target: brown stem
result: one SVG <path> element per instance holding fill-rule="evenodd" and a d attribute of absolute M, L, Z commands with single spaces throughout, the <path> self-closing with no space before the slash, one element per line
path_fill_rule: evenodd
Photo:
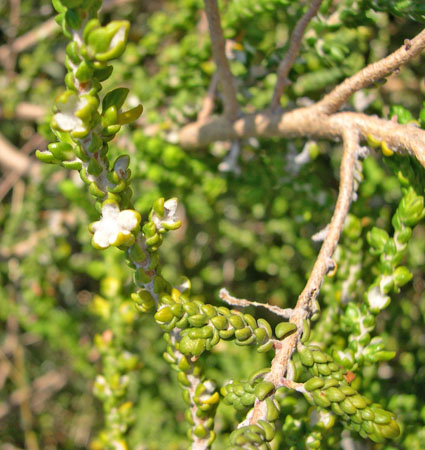
<path fill-rule="evenodd" d="M 351 202 L 353 190 L 355 159 L 356 161 L 359 144 L 359 137 L 357 131 L 347 127 L 343 132 L 344 150 L 340 168 L 340 177 L 339 192 L 337 201 L 327 234 L 306 285 L 299 297 L 290 321 L 297 325 L 297 332 L 281 341 L 282 345 L 277 347 L 276 354 L 272 362 L 271 370 L 265 379 L 272 382 L 276 387 L 280 386 L 287 370 L 288 364 L 302 334 L 303 326 L 303 320 L 308 318 L 312 313 L 314 301 L 318 296 L 324 277 L 328 271 L 330 262 L 338 242 Z M 261 402 L 257 401 L 249 419 L 250 425 L 263 418 L 265 409 Z"/>
<path fill-rule="evenodd" d="M 218 82 L 218 72 L 215 72 L 212 77 L 208 89 L 207 93 L 203 101 L 201 110 L 199 112 L 197 118 L 197 122 L 202 122 L 206 120 L 212 113 L 214 109 L 214 101 L 216 93 Z"/>
<path fill-rule="evenodd" d="M 217 0 L 205 0 L 205 10 L 207 17 L 211 40 L 213 57 L 217 66 L 218 75 L 223 93 L 223 98 L 224 112 L 225 116 L 231 119 L 235 119 L 238 112 L 238 106 L 234 81 L 225 52 L 225 41 L 223 35 L 218 7 Z"/>
<path fill-rule="evenodd" d="M 417 55 L 425 48 L 425 30 L 424 30 L 411 40 L 406 40 L 404 44 L 397 50 L 385 58 L 369 65 L 351 77 L 346 80 L 336 87 L 317 104 L 318 111 L 327 114 L 337 111 L 352 94 L 368 86 L 374 82 L 386 76 Z"/>
<path fill-rule="evenodd" d="M 5 138 L 0 134 L 0 166 L 6 167 L 6 170 L 10 171 L 12 170 L 17 172 L 21 175 L 28 173 L 32 176 L 36 177 L 39 176 L 41 164 L 38 161 L 23 154 Z"/>
<path fill-rule="evenodd" d="M 280 103 L 280 99 L 283 93 L 285 87 L 288 83 L 287 77 L 299 51 L 305 30 L 311 20 L 316 14 L 321 4 L 322 0 L 314 0 L 306 12 L 297 23 L 290 37 L 290 45 L 288 51 L 278 67 L 277 74 L 277 79 L 271 103 L 272 110 L 278 107 Z"/>
<path fill-rule="evenodd" d="M 285 318 L 289 318 L 294 310 L 290 308 L 283 309 L 275 305 L 272 305 L 267 303 L 263 303 L 241 299 L 236 298 L 230 295 L 226 289 L 222 288 L 220 291 L 219 295 L 222 300 L 228 304 L 234 306 L 242 307 L 242 308 L 251 306 L 256 307 L 262 307 L 267 309 L 277 315 Z"/>
<path fill-rule="evenodd" d="M 365 140 L 368 134 L 381 141 L 385 141 L 392 150 L 402 152 L 408 151 L 414 155 L 425 168 L 425 130 L 413 126 L 400 124 L 359 113 L 344 112 L 328 115 L 318 113 L 316 105 L 287 112 L 279 112 L 263 111 L 253 114 L 244 116 L 232 123 L 223 117 L 215 117 L 204 123 L 192 123 L 183 128 L 180 133 L 180 144 L 185 148 L 203 147 L 213 142 L 248 138 L 252 137 L 265 138 L 279 137 L 286 138 L 301 137 L 315 139 L 329 139 L 333 140 L 342 138 L 345 129 L 350 128 L 358 130 L 361 139 Z"/>

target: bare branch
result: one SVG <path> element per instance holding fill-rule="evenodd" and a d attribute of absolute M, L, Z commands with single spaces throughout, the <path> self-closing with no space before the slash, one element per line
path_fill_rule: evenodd
<path fill-rule="evenodd" d="M 0 105 L 0 118 L 26 120 L 37 121 L 42 118 L 46 115 L 46 110 L 43 106 L 26 102 L 22 102 L 17 105 L 14 109 L 11 115 L 5 113 Z"/>
<path fill-rule="evenodd" d="M 252 137 L 263 138 L 280 137 L 284 138 L 303 137 L 308 137 L 312 139 L 329 139 L 333 140 L 341 138 L 346 128 L 350 127 L 359 131 L 361 139 L 365 140 L 368 135 L 387 143 L 388 147 L 395 151 L 412 153 L 425 168 L 425 130 L 413 126 L 400 124 L 359 113 L 345 112 L 330 115 L 318 114 L 315 106 L 290 111 L 275 113 L 268 111 L 262 111 L 251 115 L 247 115 L 233 122 L 229 121 L 222 117 L 215 117 L 204 123 L 193 123 L 188 125 L 181 130 L 179 138 L 181 145 L 186 148 L 197 147 L 203 147 L 213 142 L 248 138 Z"/>
<path fill-rule="evenodd" d="M 7 194 L 12 187 L 20 178 L 24 173 L 16 169 L 11 171 L 1 180 L 0 185 L 0 203 Z M 21 155 L 25 156 L 39 146 L 44 145 L 45 141 L 39 134 L 35 133 L 34 134 L 21 149 L 20 152 Z"/>
<path fill-rule="evenodd" d="M 218 82 L 218 72 L 215 72 L 212 77 L 208 89 L 207 93 L 203 101 L 201 110 L 199 112 L 197 117 L 197 121 L 202 122 L 206 120 L 212 113 L 214 108 L 214 101 L 216 93 Z"/>
<path fill-rule="evenodd" d="M 235 119 L 238 112 L 238 105 L 237 101 L 233 75 L 232 75 L 225 52 L 225 41 L 223 35 L 218 7 L 217 0 L 205 0 L 205 10 L 207 17 L 211 40 L 213 57 L 217 66 L 218 74 L 223 95 L 224 112 L 225 116 L 231 119 Z"/>
<path fill-rule="evenodd" d="M 420 53 L 425 47 L 425 29 L 412 40 L 406 40 L 402 47 L 385 58 L 369 65 L 351 77 L 346 80 L 336 87 L 317 104 L 318 112 L 329 114 L 338 110 L 353 93 L 368 86 L 374 82 L 386 76 L 397 69 L 401 66 Z"/>
<path fill-rule="evenodd" d="M 251 306 L 256 307 L 261 307 L 265 308 L 270 311 L 279 316 L 288 319 L 294 311 L 290 308 L 283 309 L 275 305 L 271 305 L 267 303 L 261 303 L 244 299 L 239 299 L 232 296 L 229 293 L 226 289 L 222 288 L 219 294 L 220 298 L 228 304 L 234 306 L 242 307 L 242 308 Z"/>
<path fill-rule="evenodd" d="M 359 145 L 359 137 L 357 132 L 348 127 L 343 132 L 344 144 L 344 150 L 340 170 L 339 194 L 335 208 L 329 227 L 328 233 L 324 241 L 307 283 L 299 298 L 289 322 L 295 323 L 298 331 L 281 341 L 281 347 L 277 346 L 276 354 L 272 362 L 271 370 L 264 380 L 273 382 L 276 387 L 281 385 L 287 370 L 290 359 L 302 334 L 303 326 L 303 320 L 309 317 L 312 313 L 314 301 L 318 296 L 323 279 L 329 269 L 329 264 L 338 242 L 351 203 L 354 179 L 354 171 Z M 263 418 L 265 409 L 261 402 L 257 401 L 249 418 L 249 423 L 252 424 Z"/>
<path fill-rule="evenodd" d="M 40 172 L 40 164 L 38 161 L 23 154 L 5 138 L 0 134 L 0 165 L 5 167 L 10 170 L 13 170 L 17 172 L 22 175 L 28 172 L 33 176 L 38 176 Z"/>
<path fill-rule="evenodd" d="M 287 77 L 299 51 L 305 30 L 311 20 L 316 14 L 321 4 L 322 0 L 314 0 L 306 12 L 297 23 L 290 37 L 290 45 L 288 51 L 278 67 L 277 74 L 277 79 L 271 103 L 272 109 L 279 107 L 280 103 L 280 99 L 283 93 L 284 88 L 288 84 Z"/>

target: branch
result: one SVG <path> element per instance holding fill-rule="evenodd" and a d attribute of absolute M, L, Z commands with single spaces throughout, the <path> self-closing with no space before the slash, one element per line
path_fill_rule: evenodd
<path fill-rule="evenodd" d="M 201 109 L 198 114 L 197 119 L 198 122 L 202 122 L 206 120 L 212 113 L 214 108 L 214 101 L 217 88 L 218 80 L 218 74 L 219 73 L 215 72 L 212 77 L 208 89 L 207 93 L 203 101 Z"/>
<path fill-rule="evenodd" d="M 6 139 L 0 134 L 0 166 L 3 166 L 10 170 L 13 170 L 17 172 L 21 175 L 25 174 L 29 172 L 31 176 L 39 176 L 41 164 L 38 161 L 23 154 L 14 146 Z"/>
<path fill-rule="evenodd" d="M 231 72 L 225 52 L 225 42 L 222 31 L 219 12 L 217 2 L 217 0 L 205 0 L 205 10 L 207 17 L 211 40 L 213 57 L 217 66 L 218 75 L 223 93 L 224 115 L 231 119 L 235 119 L 238 112 L 238 106 L 233 76 Z"/>
<path fill-rule="evenodd" d="M 9 172 L 0 183 L 0 203 L 9 191 L 24 173 L 16 169 L 9 171 Z M 45 140 L 39 134 L 35 133 L 34 134 L 21 149 L 19 152 L 20 155 L 25 156 L 36 148 L 45 145 Z M 39 161 L 34 161 L 35 164 Z M 0 147 L 2 147 L 1 142 L 0 143 Z M 13 149 L 14 152 L 18 150 Z"/>
<path fill-rule="evenodd" d="M 344 132 L 347 127 L 358 130 L 361 139 L 365 140 L 367 136 L 371 135 L 381 141 L 385 141 L 393 151 L 408 152 L 413 154 L 425 168 L 425 130 L 413 126 L 400 124 L 359 113 L 345 112 L 330 115 L 318 114 L 316 106 L 311 107 L 300 108 L 287 112 L 277 112 L 263 111 L 242 117 L 234 122 L 229 121 L 222 117 L 215 117 L 204 123 L 192 123 L 182 129 L 179 136 L 179 142 L 185 148 L 203 147 L 213 142 L 249 138 L 249 137 L 266 138 L 279 137 L 283 138 L 306 137 L 313 139 L 329 139 L 333 140 L 342 138 Z"/>
<path fill-rule="evenodd" d="M 317 104 L 318 110 L 322 113 L 329 114 L 338 110 L 353 93 L 366 87 L 391 73 L 420 53 L 425 47 L 425 29 L 412 40 L 406 40 L 402 47 L 385 58 L 369 65 L 351 77 L 346 80 L 336 87 Z"/>
<path fill-rule="evenodd" d="M 272 362 L 271 370 L 265 378 L 266 381 L 271 381 L 277 388 L 282 384 L 289 362 L 303 331 L 303 320 L 308 318 L 312 313 L 314 301 L 318 296 L 323 279 L 329 269 L 331 259 L 337 245 L 352 199 L 355 163 L 359 146 L 359 138 L 357 132 L 348 127 L 343 132 L 344 144 L 344 150 L 340 170 L 340 179 L 338 199 L 335 208 L 329 227 L 329 231 L 324 241 L 305 288 L 300 295 L 293 313 L 289 321 L 297 325 L 297 331 L 282 341 L 281 346 L 277 346 L 276 354 Z M 257 401 L 249 418 L 250 425 L 263 418 L 265 409 L 261 402 Z"/>
<path fill-rule="evenodd" d="M 228 304 L 234 306 L 242 307 L 242 308 L 251 306 L 256 307 L 263 307 L 277 315 L 284 318 L 289 319 L 293 311 L 291 308 L 283 309 L 275 305 L 271 305 L 267 303 L 263 303 L 241 299 L 236 298 L 230 295 L 228 291 L 224 287 L 220 291 L 219 295 L 222 300 Z"/>
<path fill-rule="evenodd" d="M 15 119 L 26 120 L 37 121 L 42 118 L 46 115 L 46 108 L 40 105 L 30 103 L 26 102 L 23 102 L 18 104 L 11 115 L 6 114 L 0 105 L 0 117 L 6 119 Z"/>
<path fill-rule="evenodd" d="M 277 74 L 277 79 L 271 103 L 271 107 L 274 109 L 280 105 L 280 99 L 283 93 L 284 88 L 288 83 L 287 77 L 299 51 L 304 32 L 310 21 L 316 14 L 321 4 L 322 0 L 313 0 L 313 1 L 309 8 L 296 25 L 290 37 L 290 45 L 288 51 L 278 67 Z"/>

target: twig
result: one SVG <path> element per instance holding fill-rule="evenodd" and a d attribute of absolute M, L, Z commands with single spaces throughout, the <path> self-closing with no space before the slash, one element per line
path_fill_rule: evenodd
<path fill-rule="evenodd" d="M 233 76 L 231 72 L 225 52 L 225 41 L 223 35 L 218 7 L 217 0 L 205 0 L 205 10 L 207 17 L 211 40 L 213 57 L 217 66 L 217 70 L 220 83 L 223 94 L 223 98 L 224 112 L 225 116 L 231 119 L 235 119 L 238 112 L 238 106 Z"/>
<path fill-rule="evenodd" d="M 236 298 L 230 295 L 228 291 L 224 288 L 222 288 L 219 294 L 220 298 L 228 304 L 233 306 L 246 307 L 252 306 L 257 307 L 263 307 L 277 315 L 283 317 L 287 319 L 291 317 L 293 310 L 290 308 L 283 309 L 275 305 L 271 305 L 267 303 L 263 303 L 241 299 Z"/>
<path fill-rule="evenodd" d="M 4 167 L 9 170 L 13 170 L 17 172 L 21 175 L 28 173 L 32 176 L 36 177 L 39 176 L 41 164 L 36 160 L 28 157 L 23 154 L 5 138 L 0 134 L 0 165 Z"/>
<path fill-rule="evenodd" d="M 411 40 L 406 40 L 404 44 L 397 50 L 385 58 L 369 65 L 351 77 L 347 79 L 335 88 L 316 105 L 319 112 L 328 114 L 337 111 L 353 93 L 368 86 L 374 82 L 386 76 L 394 71 L 411 59 L 419 54 L 425 47 L 425 30 L 424 30 Z"/>
<path fill-rule="evenodd" d="M 201 109 L 198 114 L 197 119 L 198 122 L 202 122 L 206 120 L 212 113 L 214 108 L 214 101 L 218 83 L 218 72 L 215 72 L 212 77 L 205 97 L 203 101 Z"/>
<path fill-rule="evenodd" d="M 299 297 L 290 321 L 297 325 L 297 331 L 282 341 L 282 345 L 278 347 L 269 373 L 264 379 L 272 382 L 277 387 L 281 385 L 285 375 L 291 357 L 301 336 L 303 328 L 303 320 L 309 317 L 312 311 L 312 306 L 319 293 L 322 282 L 329 268 L 329 264 L 338 242 L 351 202 L 353 190 L 355 163 L 359 146 L 359 138 L 358 133 L 350 128 L 346 128 L 343 133 L 344 143 L 344 150 L 340 170 L 340 179 L 338 199 L 335 208 L 329 227 L 329 231 L 323 243 L 306 285 Z M 263 402 L 257 401 L 252 412 L 249 417 L 249 424 L 256 423 L 259 419 L 264 419 L 263 415 L 265 411 Z"/>
<path fill-rule="evenodd" d="M 316 14 L 321 4 L 322 0 L 313 0 L 311 5 L 295 26 L 290 38 L 290 46 L 284 58 L 279 65 L 277 72 L 277 79 L 271 103 L 271 107 L 274 109 L 278 107 L 280 103 L 280 99 L 283 93 L 283 91 L 288 82 L 287 78 L 290 70 L 295 60 L 300 48 L 302 39 L 306 28 L 311 20 Z"/>
<path fill-rule="evenodd" d="M 9 28 L 7 33 L 8 39 L 8 44 L 11 48 L 16 37 L 17 31 L 19 25 L 20 19 L 20 0 L 10 0 Z M 15 75 L 16 53 L 11 51 L 7 60 L 5 64 L 6 68 L 6 72 L 9 78 L 13 77 Z"/>
<path fill-rule="evenodd" d="M 17 170 L 13 170 L 7 174 L 5 178 L 1 181 L 0 186 L 0 203 L 12 187 L 22 175 L 23 173 Z M 44 145 L 45 140 L 39 134 L 35 133 L 20 150 L 20 154 L 26 155 L 39 146 Z"/>
<path fill-rule="evenodd" d="M 40 105 L 30 103 L 26 102 L 23 102 L 18 104 L 11 115 L 5 114 L 4 110 L 0 107 L 0 118 L 9 119 L 15 119 L 26 120 L 37 121 L 45 116 L 47 112 L 46 108 Z"/>
<path fill-rule="evenodd" d="M 182 129 L 179 136 L 179 141 L 182 146 L 187 148 L 196 147 L 203 147 L 213 142 L 248 138 L 250 137 L 265 138 L 280 137 L 284 138 L 303 137 L 308 137 L 312 139 L 329 139 L 334 140 L 342 137 L 344 130 L 348 127 L 359 130 L 361 139 L 365 140 L 368 134 L 381 141 L 385 141 L 390 149 L 395 151 L 412 153 L 425 168 L 425 130 L 410 126 L 400 124 L 359 113 L 345 112 L 329 115 L 319 114 L 315 106 L 305 108 L 301 108 L 288 112 L 275 113 L 268 111 L 262 111 L 251 115 L 247 115 L 232 123 L 223 117 L 215 117 L 204 123 L 192 123 Z"/>

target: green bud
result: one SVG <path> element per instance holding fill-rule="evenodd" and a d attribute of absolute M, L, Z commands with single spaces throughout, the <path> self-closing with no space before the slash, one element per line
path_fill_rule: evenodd
<path fill-rule="evenodd" d="M 126 21 L 113 21 L 103 27 L 99 26 L 97 27 L 92 25 L 88 32 L 85 29 L 85 40 L 88 46 L 88 52 L 89 56 L 93 57 L 99 61 L 108 61 L 120 57 L 124 51 L 127 41 L 130 24 Z"/>
<path fill-rule="evenodd" d="M 97 80 L 98 82 L 102 82 L 108 79 L 112 73 L 114 67 L 110 66 L 106 66 L 96 67 L 95 65 L 94 72 L 94 76 Z"/>
<path fill-rule="evenodd" d="M 314 363 L 314 361 L 312 353 L 308 348 L 302 348 L 298 353 L 302 364 L 307 367 L 311 367 Z"/>
<path fill-rule="evenodd" d="M 273 347 L 273 341 L 270 340 L 265 343 L 261 345 L 257 348 L 257 351 L 260 353 L 265 353 L 272 349 Z"/>
<path fill-rule="evenodd" d="M 266 399 L 266 408 L 267 410 L 266 415 L 266 419 L 268 422 L 272 422 L 276 421 L 279 417 L 279 408 L 272 398 L 268 397 Z"/>
<path fill-rule="evenodd" d="M 344 400 L 345 399 L 345 395 L 341 392 L 341 390 L 335 387 L 331 387 L 325 391 L 325 394 L 328 399 L 332 402 L 338 402 L 338 403 Z"/>
<path fill-rule="evenodd" d="M 400 435 L 400 429 L 397 423 L 393 420 L 389 423 L 389 424 L 381 426 L 380 429 L 382 436 L 388 439 L 393 439 Z"/>
<path fill-rule="evenodd" d="M 373 249 L 370 251 L 374 254 L 378 254 L 383 253 L 385 244 L 389 241 L 389 236 L 387 232 L 381 228 L 373 227 L 372 230 L 367 233 L 367 239 L 369 244 Z"/>
<path fill-rule="evenodd" d="M 275 426 L 271 423 L 268 422 L 264 420 L 259 420 L 258 423 L 259 427 L 260 425 L 264 431 L 264 436 L 265 440 L 269 442 L 270 441 L 274 438 L 276 430 L 275 431 Z"/>
<path fill-rule="evenodd" d="M 331 407 L 332 410 L 336 415 L 340 416 L 344 416 L 345 413 L 344 412 L 341 408 L 338 402 L 332 402 Z"/>
<path fill-rule="evenodd" d="M 206 314 L 209 319 L 214 318 L 216 315 L 217 317 L 217 312 L 213 305 L 206 304 L 201 306 L 201 310 L 202 310 L 204 314 Z"/>
<path fill-rule="evenodd" d="M 367 401 L 359 394 L 355 394 L 352 396 L 350 396 L 350 400 L 353 405 L 358 409 L 362 409 L 366 408 L 367 404 Z"/>
<path fill-rule="evenodd" d="M 412 233 L 412 229 L 409 227 L 405 227 L 400 231 L 396 232 L 394 238 L 398 243 L 403 244 L 407 244 L 409 241 L 411 237 Z"/>
<path fill-rule="evenodd" d="M 266 381 L 261 381 L 255 388 L 255 396 L 261 401 L 263 401 L 267 395 L 269 395 L 275 388 L 274 384 L 272 382 Z"/>
<path fill-rule="evenodd" d="M 297 328 L 296 324 L 289 322 L 281 322 L 276 326 L 275 331 L 275 335 L 276 335 L 278 339 L 283 339 L 283 338 L 288 336 L 294 332 Z"/>
<path fill-rule="evenodd" d="M 313 351 L 312 354 L 313 358 L 315 363 L 321 363 L 319 364 L 327 363 L 327 355 L 324 353 L 320 351 Z"/>
<path fill-rule="evenodd" d="M 248 393 L 246 393 L 241 396 L 241 403 L 245 406 L 250 406 L 254 404 L 256 398 L 254 394 Z"/>
<path fill-rule="evenodd" d="M 87 172 L 92 175 L 97 176 L 101 174 L 103 170 L 103 166 L 93 157 L 92 159 L 91 157 L 87 168 Z"/>
<path fill-rule="evenodd" d="M 238 329 L 244 328 L 245 325 L 244 322 L 240 316 L 235 314 L 233 314 L 228 317 L 228 321 L 233 328 Z"/>
<path fill-rule="evenodd" d="M 158 310 L 154 316 L 155 320 L 160 323 L 166 323 L 170 322 L 173 318 L 174 316 L 173 314 L 170 306 L 165 306 Z"/>
<path fill-rule="evenodd" d="M 257 327 L 257 323 L 255 319 L 252 315 L 248 314 L 243 314 L 243 317 L 248 326 L 250 326 L 254 331 Z"/>
<path fill-rule="evenodd" d="M 187 375 L 183 372 L 179 372 L 177 375 L 177 379 L 180 384 L 186 387 L 188 387 L 190 386 L 190 382 L 187 377 Z"/>
<path fill-rule="evenodd" d="M 266 331 L 268 337 L 270 338 L 272 335 L 272 330 L 270 324 L 264 319 L 261 318 L 257 320 L 258 327 L 264 328 Z"/>
<path fill-rule="evenodd" d="M 37 158 L 38 159 L 42 162 L 52 164 L 57 163 L 61 163 L 59 162 L 61 161 L 54 157 L 54 156 L 51 152 L 47 151 L 43 151 L 38 150 L 37 149 L 35 154 Z"/>
<path fill-rule="evenodd" d="M 247 340 L 251 335 L 252 337 L 252 332 L 250 328 L 248 327 L 243 327 L 245 328 L 237 329 L 235 332 L 235 338 L 239 340 L 239 341 L 243 341 Z"/>
<path fill-rule="evenodd" d="M 118 120 L 118 113 L 117 108 L 113 105 L 112 105 L 103 112 L 102 117 L 102 126 L 106 128 L 107 127 L 117 124 Z"/>
<path fill-rule="evenodd" d="M 326 408 L 329 407 L 331 403 L 325 395 L 324 393 L 318 390 L 314 390 L 312 395 L 313 401 L 316 405 L 322 407 Z"/>
<path fill-rule="evenodd" d="M 191 316 L 188 318 L 190 324 L 195 327 L 200 327 L 208 323 L 208 317 L 207 319 L 206 315 L 200 314 L 196 314 Z"/>
<path fill-rule="evenodd" d="M 342 387 L 341 385 L 339 389 L 347 396 L 351 396 L 356 394 L 358 392 L 350 386 L 346 385 L 343 385 Z"/>
<path fill-rule="evenodd" d="M 375 415 L 374 422 L 377 424 L 384 425 L 389 424 L 392 420 L 391 414 L 388 412 L 380 408 L 375 408 L 377 409 L 373 409 L 373 411 Z"/>
<path fill-rule="evenodd" d="M 309 340 L 310 334 L 310 320 L 308 319 L 303 319 L 303 333 L 300 341 L 304 344 L 305 343 Z"/>
<path fill-rule="evenodd" d="M 401 222 L 410 227 L 414 226 L 420 219 L 423 215 L 424 209 L 424 200 L 422 196 L 418 196 L 414 191 L 413 188 L 409 188 L 408 192 L 402 199 L 399 206 L 398 210 L 400 217 Z"/>
<path fill-rule="evenodd" d="M 101 198 L 105 197 L 106 194 L 100 189 L 99 188 L 95 182 L 91 182 L 89 186 L 89 193 L 96 197 Z"/>
<path fill-rule="evenodd" d="M 263 343 L 266 338 L 267 338 L 267 334 L 265 330 L 262 328 L 256 328 L 254 331 L 255 336 L 258 343 Z"/>
<path fill-rule="evenodd" d="M 246 339 L 242 340 L 236 339 L 235 343 L 240 346 L 247 346 L 255 343 L 256 339 L 255 335 L 253 333 L 251 336 Z M 236 336 L 236 330 L 235 332 L 235 338 Z"/>
<path fill-rule="evenodd" d="M 227 327 L 228 323 L 226 318 L 223 316 L 219 316 L 219 315 L 210 319 L 211 321 L 211 322 L 217 330 L 223 330 Z"/>
<path fill-rule="evenodd" d="M 87 61 L 83 60 L 78 66 L 77 70 L 75 72 L 75 76 L 81 83 L 85 83 L 92 79 L 93 75 L 93 69 L 91 65 L 89 65 Z"/>
<path fill-rule="evenodd" d="M 350 398 L 346 398 L 341 402 L 339 404 L 342 410 L 346 413 L 350 415 L 355 414 L 357 410 L 356 408 L 350 400 Z"/>
<path fill-rule="evenodd" d="M 181 353 L 189 355 L 190 354 L 195 356 L 199 356 L 205 349 L 205 339 L 196 339 L 192 340 L 189 336 L 185 335 L 182 339 L 179 344 L 179 349 Z"/>
<path fill-rule="evenodd" d="M 408 268 L 404 266 L 399 266 L 401 267 L 397 267 L 393 274 L 393 279 L 395 284 L 399 287 L 403 286 L 409 282 L 412 278 L 413 277 L 412 273 L 408 270 Z"/>
<path fill-rule="evenodd" d="M 308 391 L 310 392 L 321 388 L 324 384 L 324 380 L 318 377 L 313 377 L 304 383 L 304 388 Z"/>

